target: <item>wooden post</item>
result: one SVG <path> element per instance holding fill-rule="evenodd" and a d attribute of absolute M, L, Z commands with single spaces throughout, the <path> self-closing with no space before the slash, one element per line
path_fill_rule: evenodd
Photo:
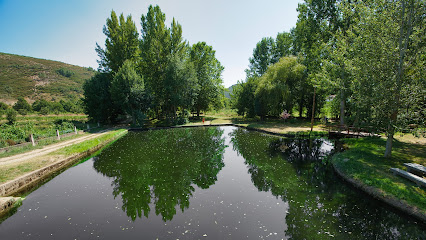
<path fill-rule="evenodd" d="M 78 134 L 78 132 L 76 128 L 76 126 L 74 126 L 74 130 L 76 135 Z"/>
<path fill-rule="evenodd" d="M 30 134 L 30 139 L 32 143 L 32 146 L 35 146 L 36 145 L 34 139 L 33 134 Z"/>
<path fill-rule="evenodd" d="M 313 103 L 312 113 L 311 124 L 311 133 L 313 130 L 314 118 L 315 106 L 315 102 L 316 88 L 314 88 Z"/>
<path fill-rule="evenodd" d="M 57 136 L 57 140 L 60 140 L 60 136 L 58 128 L 56 131 Z"/>

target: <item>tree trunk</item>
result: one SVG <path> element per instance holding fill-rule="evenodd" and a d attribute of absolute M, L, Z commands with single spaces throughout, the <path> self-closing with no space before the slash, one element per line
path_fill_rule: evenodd
<path fill-rule="evenodd" d="M 313 130 L 314 119 L 315 109 L 315 102 L 316 88 L 314 88 L 313 102 L 312 111 L 311 126 L 311 133 Z"/>
<path fill-rule="evenodd" d="M 345 108 L 345 96 L 343 88 L 341 91 L 340 98 L 340 125 L 344 125 L 345 124 L 344 120 Z"/>
<path fill-rule="evenodd" d="M 393 137 L 393 133 L 388 135 L 387 136 L 386 148 L 384 157 L 386 158 L 390 158 L 391 157 L 392 145 Z"/>

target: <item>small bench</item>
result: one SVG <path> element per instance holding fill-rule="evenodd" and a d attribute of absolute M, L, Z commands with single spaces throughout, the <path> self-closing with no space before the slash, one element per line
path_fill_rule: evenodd
<path fill-rule="evenodd" d="M 414 182 L 418 185 L 424 187 L 426 187 L 426 179 L 423 178 L 413 174 L 405 171 L 398 168 L 391 168 L 390 170 L 393 174 L 401 176 L 410 180 Z"/>
<path fill-rule="evenodd" d="M 404 163 L 403 165 L 407 168 L 408 172 L 415 174 L 421 177 L 426 176 L 426 167 L 425 167 L 422 165 L 414 163 Z"/>

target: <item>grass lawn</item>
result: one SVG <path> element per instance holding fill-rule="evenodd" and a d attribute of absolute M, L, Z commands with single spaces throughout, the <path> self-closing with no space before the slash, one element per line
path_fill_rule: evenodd
<path fill-rule="evenodd" d="M 252 118 L 248 118 L 237 115 L 236 110 L 224 109 L 225 110 L 217 111 L 207 112 L 203 115 L 197 118 L 198 117 L 191 118 L 189 123 L 186 125 L 201 125 L 204 117 L 206 125 L 213 124 L 222 124 L 231 123 L 236 124 L 247 127 L 256 128 L 278 133 L 292 133 L 309 132 L 310 130 L 311 124 L 310 120 L 300 120 L 295 118 L 284 121 L 279 119 L 273 118 L 269 118 L 262 120 L 258 117 Z M 319 121 L 315 121 L 313 131 L 317 133 L 327 132 L 326 126 Z"/>
<path fill-rule="evenodd" d="M 349 149 L 333 156 L 332 163 L 342 172 L 352 178 L 360 181 L 364 184 L 377 188 L 383 191 L 386 196 L 391 196 L 404 200 L 410 205 L 415 206 L 424 213 L 426 213 L 426 193 L 425 189 L 418 186 L 414 183 L 399 176 L 395 176 L 390 172 L 390 168 L 398 168 L 406 170 L 402 163 L 416 163 L 426 165 L 426 143 L 425 138 L 417 138 L 417 140 L 407 135 L 397 137 L 393 143 L 392 156 L 389 160 L 383 157 L 385 150 L 386 138 L 370 138 L 348 139 L 343 139 L 345 146 Z"/>

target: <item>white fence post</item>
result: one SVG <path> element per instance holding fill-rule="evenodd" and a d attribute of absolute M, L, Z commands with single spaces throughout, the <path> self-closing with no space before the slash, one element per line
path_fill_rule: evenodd
<path fill-rule="evenodd" d="M 56 130 L 57 138 L 59 141 L 60 139 L 59 130 L 58 129 Z"/>
<path fill-rule="evenodd" d="M 32 143 L 32 146 L 35 146 L 36 145 L 34 139 L 33 134 L 30 134 L 30 138 Z"/>
<path fill-rule="evenodd" d="M 89 124 L 87 124 L 87 130 L 91 129 L 90 128 Z"/>
<path fill-rule="evenodd" d="M 77 126 L 74 126 L 74 130 L 76 135 L 78 134 L 76 127 Z"/>

